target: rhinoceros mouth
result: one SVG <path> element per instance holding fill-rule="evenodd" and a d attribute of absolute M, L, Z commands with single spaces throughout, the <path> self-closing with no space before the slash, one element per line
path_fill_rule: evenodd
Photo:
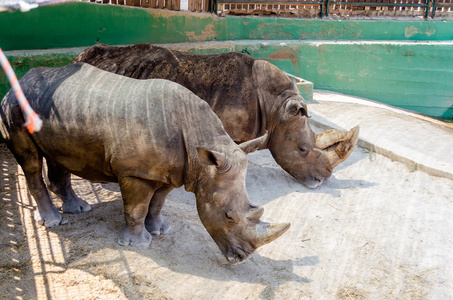
<path fill-rule="evenodd" d="M 311 189 L 314 189 L 320 186 L 328 177 L 326 178 L 322 176 L 314 176 L 314 177 L 309 179 L 301 180 L 295 177 L 297 179 L 307 187 Z"/>
<path fill-rule="evenodd" d="M 247 259 L 250 254 L 250 253 L 239 247 L 230 247 L 226 256 L 228 262 L 234 265 L 239 264 L 243 262 Z"/>

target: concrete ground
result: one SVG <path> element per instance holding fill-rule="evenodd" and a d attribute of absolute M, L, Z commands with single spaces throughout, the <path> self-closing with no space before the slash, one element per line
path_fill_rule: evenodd
<path fill-rule="evenodd" d="M 453 226 L 453 180 L 430 175 L 426 172 L 451 177 L 451 151 L 452 130 L 433 120 L 361 99 L 328 92 L 314 91 L 314 101 L 308 105 L 313 129 L 318 132 L 329 127 L 348 129 L 357 125 L 361 127 L 359 144 L 373 150 L 356 147 L 348 159 L 334 169 L 333 175 L 317 189 L 307 189 L 280 168 L 268 150 L 257 151 L 248 155 L 246 186 L 251 203 L 265 207 L 263 221 L 276 223 L 291 222 L 291 228 L 278 239 L 260 248 L 244 264 L 229 266 L 199 219 L 194 195 L 180 188 L 169 193 L 163 213 L 174 229 L 169 235 L 154 237 L 148 250 L 117 245 L 118 234 L 124 229 L 123 205 L 118 183 L 94 183 L 74 176 L 72 182 L 75 193 L 92 205 L 92 211 L 81 214 L 63 214 L 64 225 L 48 229 L 37 225 L 33 218 L 36 205 L 30 194 L 22 171 L 4 144 L 0 144 L 0 265 L 0 299 L 173 299 L 177 300 L 246 299 L 278 300 L 283 299 L 425 299 L 430 300 L 453 299 L 453 238 L 450 231 Z M 57 208 L 62 206 L 61 200 L 51 194 Z M 407 164 L 389 159 L 378 152 Z"/>
<path fill-rule="evenodd" d="M 425 116 L 362 98 L 321 90 L 315 90 L 313 94 L 314 101 L 308 104 L 312 122 L 323 129 L 334 128 L 348 130 L 356 125 L 360 125 L 360 132 L 358 145 L 374 151 L 396 161 L 402 162 L 411 169 L 424 171 L 431 175 L 439 176 L 453 179 L 453 129 L 451 125 Z"/>

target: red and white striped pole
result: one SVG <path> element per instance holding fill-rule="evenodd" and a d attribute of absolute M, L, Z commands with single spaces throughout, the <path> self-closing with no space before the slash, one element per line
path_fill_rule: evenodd
<path fill-rule="evenodd" d="M 23 112 L 25 120 L 25 124 L 24 125 L 30 133 L 36 132 L 40 130 L 42 126 L 42 121 L 39 117 L 34 111 L 31 107 L 24 94 L 17 78 L 9 62 L 6 57 L 1 48 L 0 49 L 0 62 L 3 69 L 15 93 L 17 99 Z"/>

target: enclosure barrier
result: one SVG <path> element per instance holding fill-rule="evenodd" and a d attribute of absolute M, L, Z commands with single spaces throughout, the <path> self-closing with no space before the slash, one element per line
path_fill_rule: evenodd
<path fill-rule="evenodd" d="M 441 17 L 444 16 L 449 16 L 453 15 L 453 0 L 446 0 L 439 2 L 438 2 L 435 0 L 433 0 L 433 4 L 432 13 L 431 17 L 434 18 L 436 14 Z"/>
<path fill-rule="evenodd" d="M 413 17 L 417 16 L 426 18 L 443 17 L 453 17 L 453 0 L 344 0 L 321 0 L 317 1 L 305 0 L 220 0 L 188 0 L 188 10 L 194 12 L 228 13 L 235 14 L 258 14 L 262 15 L 271 14 L 282 14 L 285 12 L 290 15 L 306 17 L 326 17 L 331 14 L 372 17 L 376 16 Z M 107 4 L 133 6 L 146 8 L 165 9 L 179 11 L 181 8 L 181 0 L 88 0 L 92 2 Z"/>
<path fill-rule="evenodd" d="M 333 0 L 313 1 L 284 1 L 272 0 L 264 1 L 242 0 L 212 0 L 214 4 L 213 12 L 232 11 L 237 15 L 239 10 L 244 10 L 250 12 L 261 9 L 275 10 L 275 11 L 288 9 L 299 10 L 307 10 L 317 5 L 319 11 L 318 16 L 320 17 L 329 16 L 332 12 L 340 15 L 361 16 L 394 16 L 398 17 L 413 16 L 421 16 L 425 18 L 439 16 L 453 16 L 453 0 L 445 0 L 441 2 L 428 0 L 378 0 L 374 1 L 368 0 L 343 0 L 337 1 Z M 311 15 L 306 13 L 305 17 Z"/>
<path fill-rule="evenodd" d="M 407 16 L 421 16 L 428 17 L 430 6 L 430 0 L 408 0 L 404 1 L 398 0 L 381 0 L 381 2 L 369 2 L 366 0 L 362 1 L 348 0 L 344 0 L 336 1 L 326 0 L 326 16 L 329 16 L 329 8 L 330 6 L 338 12 L 343 12 L 347 11 L 353 15 L 369 15 L 374 16 L 378 15 Z M 363 13 L 359 12 L 366 11 Z"/>
<path fill-rule="evenodd" d="M 214 2 L 214 7 L 213 12 L 221 12 L 225 10 L 235 10 L 233 9 L 246 10 L 250 14 L 253 12 L 262 12 L 268 10 L 287 11 L 293 10 L 297 12 L 302 11 L 307 12 L 302 16 L 306 17 L 310 17 L 317 16 L 322 17 L 324 14 L 324 1 L 305 1 L 301 0 L 285 1 L 275 1 L 271 0 L 257 1 L 251 0 L 247 1 L 241 0 L 210 0 Z"/>

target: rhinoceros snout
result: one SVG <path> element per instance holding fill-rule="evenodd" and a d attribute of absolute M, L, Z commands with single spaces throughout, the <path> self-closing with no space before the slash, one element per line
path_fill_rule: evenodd
<path fill-rule="evenodd" d="M 229 263 L 233 264 L 234 265 L 239 264 L 243 262 L 247 259 L 250 254 L 238 247 L 234 249 L 231 249 L 228 253 L 226 257 Z"/>
<path fill-rule="evenodd" d="M 320 186 L 326 179 L 326 177 L 315 175 L 314 177 L 308 180 L 306 180 L 302 183 L 305 185 L 309 188 L 312 189 L 314 189 Z"/>

